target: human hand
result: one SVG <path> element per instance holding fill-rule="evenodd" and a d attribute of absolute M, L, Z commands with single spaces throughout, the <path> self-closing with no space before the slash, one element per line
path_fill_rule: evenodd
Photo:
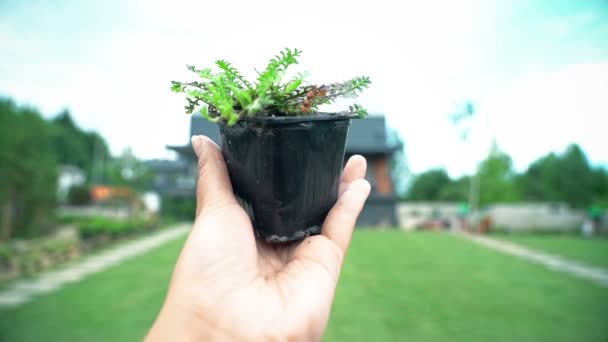
<path fill-rule="evenodd" d="M 366 162 L 362 156 L 353 156 L 346 164 L 339 189 L 339 198 L 324 222 L 321 235 L 311 236 L 301 241 L 285 245 L 272 245 L 255 239 L 250 219 L 235 199 L 223 157 L 218 147 L 206 137 L 198 136 L 191 140 L 198 159 L 197 209 L 195 223 L 177 262 L 164 305 L 147 337 L 147 341 L 219 340 L 319 340 L 325 331 L 342 263 L 350 242 L 356 220 L 370 191 L 370 184 L 365 180 Z"/>

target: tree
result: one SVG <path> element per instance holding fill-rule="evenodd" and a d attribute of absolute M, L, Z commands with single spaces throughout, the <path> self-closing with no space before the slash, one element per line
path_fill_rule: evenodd
<path fill-rule="evenodd" d="M 585 207 L 591 205 L 593 200 L 592 180 L 593 176 L 593 172 L 583 151 L 578 145 L 574 144 L 569 146 L 561 158 L 560 169 L 558 173 L 559 176 L 555 185 L 560 190 L 562 199 L 568 202 L 575 207 Z"/>
<path fill-rule="evenodd" d="M 16 106 L 10 99 L 0 99 L 0 132 L 0 153 L 2 162 L 0 168 L 0 240 L 6 240 L 14 236 L 31 236 L 39 233 L 48 227 L 53 217 L 52 212 L 56 202 L 57 161 L 53 144 L 53 132 L 51 126 L 39 114 L 35 109 Z"/>
<path fill-rule="evenodd" d="M 423 200 L 434 201 L 439 199 L 441 190 L 450 183 L 450 179 L 445 170 L 443 169 L 433 169 L 420 174 L 414 178 L 413 182 L 409 190 L 408 199 L 413 200 Z"/>
<path fill-rule="evenodd" d="M 482 206 L 493 203 L 504 202 L 512 202 L 520 200 L 521 196 L 515 185 L 515 173 L 512 167 L 512 161 L 510 157 L 499 149 L 498 145 L 494 141 L 489 155 L 481 164 L 479 170 L 480 195 L 478 203 Z"/>
<path fill-rule="evenodd" d="M 558 188 L 555 187 L 556 180 L 559 176 L 560 159 L 554 152 L 540 158 L 532 163 L 524 174 L 518 177 L 518 183 L 523 195 L 526 200 L 533 201 L 559 201 L 561 196 Z"/>
<path fill-rule="evenodd" d="M 87 132 L 78 127 L 74 121 L 69 111 L 65 110 L 52 119 L 54 129 L 54 144 L 59 163 L 76 166 L 82 169 L 90 176 L 96 167 L 95 162 L 96 159 L 110 159 L 110 154 L 107 145 L 103 138 L 98 134 L 94 132 Z"/>
<path fill-rule="evenodd" d="M 593 202 L 604 207 L 608 207 L 608 171 L 603 168 L 598 168 L 593 170 L 592 183 L 592 190 L 594 198 L 593 197 Z"/>
<path fill-rule="evenodd" d="M 552 153 L 540 158 L 531 164 L 524 174 L 520 177 L 519 184 L 525 200 L 542 201 L 565 202 L 574 207 L 581 208 L 589 206 L 595 201 L 605 198 L 607 184 L 602 171 L 592 169 L 582 149 L 578 145 L 574 144 L 568 147 L 565 152 L 560 155 Z"/>
<path fill-rule="evenodd" d="M 471 176 L 464 176 L 459 178 L 444 185 L 441 189 L 439 193 L 439 201 L 462 202 L 467 202 L 470 190 Z"/>

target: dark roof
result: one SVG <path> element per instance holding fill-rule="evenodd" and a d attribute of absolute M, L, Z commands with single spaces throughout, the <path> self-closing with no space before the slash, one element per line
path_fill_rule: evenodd
<path fill-rule="evenodd" d="M 191 119 L 190 132 L 190 137 L 197 135 L 204 135 L 208 137 L 219 145 L 220 143 L 220 135 L 218 126 L 215 124 L 210 122 L 200 115 L 195 115 L 193 114 Z"/>
<path fill-rule="evenodd" d="M 188 168 L 189 164 L 184 161 L 180 160 L 153 159 L 151 160 L 147 160 L 143 162 L 146 167 L 152 171 L 156 172 L 177 171 L 181 171 Z"/>
<path fill-rule="evenodd" d="M 388 145 L 385 120 L 385 116 L 371 116 L 365 119 L 353 119 L 350 126 L 347 141 L 346 154 L 389 154 L 401 147 Z M 217 125 L 208 121 L 199 115 L 193 115 L 191 121 L 190 136 L 197 135 L 204 135 L 208 137 L 219 145 L 220 141 L 219 129 Z M 190 143 L 184 146 L 166 146 L 182 155 L 188 155 L 193 154 L 192 148 Z"/>
<path fill-rule="evenodd" d="M 346 153 L 349 154 L 359 153 L 364 154 L 368 154 L 372 153 L 381 154 L 391 153 L 396 150 L 399 146 L 390 146 L 388 142 L 385 118 L 384 116 L 371 116 L 364 119 L 353 119 L 350 126 L 347 140 Z"/>

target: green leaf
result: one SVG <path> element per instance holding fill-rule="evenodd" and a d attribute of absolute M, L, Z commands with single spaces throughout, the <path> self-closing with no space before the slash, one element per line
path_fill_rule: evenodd
<path fill-rule="evenodd" d="M 206 119 L 212 122 L 218 122 L 220 118 L 221 117 L 211 117 L 209 114 L 208 107 L 204 106 L 206 107 L 202 107 L 200 110 L 201 115 Z"/>
<path fill-rule="evenodd" d="M 361 118 L 363 118 L 367 116 L 368 114 L 367 110 L 363 107 L 362 106 L 357 104 L 353 104 L 350 108 L 351 108 L 351 111 L 358 115 Z"/>
<path fill-rule="evenodd" d="M 223 60 L 219 60 L 215 62 L 224 72 L 227 78 L 232 82 L 239 81 L 243 87 L 248 90 L 252 89 L 252 85 L 246 80 L 236 68 L 232 67 L 231 63 Z"/>
<path fill-rule="evenodd" d="M 172 81 L 171 91 L 176 92 L 176 93 L 183 92 L 185 87 L 184 86 L 182 83 L 174 81 Z"/>
<path fill-rule="evenodd" d="M 303 80 L 301 79 L 297 79 L 292 81 L 285 86 L 285 93 L 291 93 L 294 91 L 302 84 Z"/>
<path fill-rule="evenodd" d="M 227 123 L 229 127 L 233 125 L 239 120 L 239 116 L 236 114 L 232 114 L 230 118 Z"/>

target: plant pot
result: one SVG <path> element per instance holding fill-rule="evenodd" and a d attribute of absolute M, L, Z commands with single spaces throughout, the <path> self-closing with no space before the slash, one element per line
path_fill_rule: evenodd
<path fill-rule="evenodd" d="M 232 126 L 219 123 L 222 151 L 235 194 L 250 217 L 257 237 L 272 243 L 299 240 L 311 235 L 320 233 L 322 223 L 337 199 L 339 183 L 343 165 L 346 140 L 351 117 L 326 115 L 310 117 L 264 117 L 252 119 L 242 119 Z"/>

